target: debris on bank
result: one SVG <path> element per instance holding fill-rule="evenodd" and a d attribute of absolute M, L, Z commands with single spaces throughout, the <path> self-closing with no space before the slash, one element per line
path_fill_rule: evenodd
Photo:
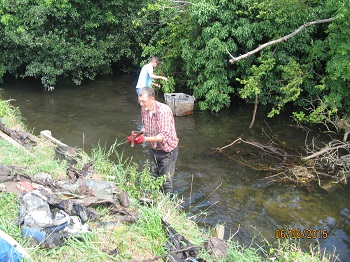
<path fill-rule="evenodd" d="M 72 176 L 68 180 L 58 181 L 52 179 L 50 175 L 45 173 L 39 173 L 33 176 L 26 175 L 22 167 L 4 165 L 0 165 L 0 173 L 1 191 L 16 194 L 20 201 L 20 215 L 19 224 L 21 227 L 23 237 L 30 237 L 36 242 L 32 244 L 47 247 L 53 247 L 62 245 L 65 237 L 75 234 L 83 233 L 88 231 L 87 221 L 99 221 L 99 214 L 93 207 L 99 205 L 107 205 L 112 206 L 111 212 L 115 214 L 119 222 L 135 222 L 138 218 L 137 212 L 132 210 L 128 210 L 128 206 L 129 200 L 127 194 L 119 189 L 111 183 L 101 180 L 84 177 L 78 177 L 74 179 Z M 81 174 L 82 172 L 71 167 L 66 171 L 74 170 L 76 174 Z"/>
<path fill-rule="evenodd" d="M 13 129 L 7 128 L 0 120 L 0 138 L 1 138 L 8 142 L 17 147 L 21 146 L 28 150 L 30 150 L 32 147 L 37 145 L 37 138 L 34 136 L 26 132 L 17 129 Z"/>
<path fill-rule="evenodd" d="M 75 167 L 77 157 L 79 157 L 78 150 L 68 146 L 53 138 L 50 131 L 46 130 L 40 133 L 45 138 L 56 145 L 56 156 L 58 160 L 66 160 L 70 165 L 66 171 L 67 178 L 59 181 L 52 178 L 50 174 L 40 173 L 33 175 L 26 174 L 25 167 L 0 164 L 0 191 L 14 194 L 19 198 L 20 206 L 18 224 L 21 228 L 22 238 L 29 238 L 31 247 L 38 246 L 46 248 L 51 248 L 63 245 L 66 238 L 75 235 L 87 232 L 91 230 L 88 225 L 87 221 L 96 221 L 101 227 L 105 227 L 105 223 L 101 222 L 101 218 L 95 207 L 101 205 L 111 207 L 110 211 L 114 216 L 115 220 L 108 223 L 134 223 L 139 217 L 137 211 L 131 209 L 129 205 L 129 198 L 126 192 L 122 191 L 112 183 L 106 181 L 92 178 L 94 161 L 84 164 L 81 170 Z M 37 145 L 38 139 L 34 136 L 22 131 L 8 128 L 0 122 L 1 138 L 14 146 L 21 147 L 30 153 L 31 149 Z"/>
<path fill-rule="evenodd" d="M 12 262 L 16 262 L 23 261 L 24 258 L 27 261 L 32 261 L 30 256 L 24 248 L 15 240 L 10 236 L 4 232 L 5 231 L 0 230 L 0 261 Z"/>
<path fill-rule="evenodd" d="M 57 145 L 55 151 L 57 159 L 66 161 L 70 164 L 66 171 L 67 178 L 59 181 L 52 178 L 50 174 L 40 172 L 34 175 L 27 175 L 25 167 L 10 165 L 0 164 L 0 191 L 14 194 L 19 198 L 20 206 L 18 224 L 21 228 L 22 238 L 27 239 L 30 246 L 34 247 L 51 248 L 64 245 L 65 240 L 69 237 L 91 231 L 87 222 L 93 221 L 103 228 L 122 223 L 135 223 L 139 218 L 138 212 L 130 207 L 128 194 L 109 182 L 93 178 L 93 161 L 84 164 L 82 170 L 75 167 L 80 151 L 65 144 L 52 137 L 50 130 L 41 131 L 42 136 Z M 206 261 L 202 259 L 195 259 L 199 254 L 200 247 L 195 247 L 172 227 L 168 222 L 162 219 L 163 228 L 169 237 L 165 246 L 168 253 L 160 257 L 170 261 L 184 262 L 189 261 Z M 30 262 L 30 257 L 22 247 L 4 232 L 0 232 L 0 261 L 4 261 L 16 262 L 25 257 Z M 37 144 L 38 138 L 19 130 L 15 131 L 7 128 L 0 122 L 0 137 L 17 147 L 23 147 L 28 153 Z M 221 258 L 226 257 L 227 245 L 221 238 L 207 237 L 204 248 L 211 254 Z M 111 207 L 110 212 L 114 215 L 115 221 L 103 222 L 95 207 L 101 205 Z M 118 254 L 119 250 L 114 250 L 112 254 Z"/>

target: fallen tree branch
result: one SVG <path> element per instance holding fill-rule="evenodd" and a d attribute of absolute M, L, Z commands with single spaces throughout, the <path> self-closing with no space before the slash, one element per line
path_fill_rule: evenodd
<path fill-rule="evenodd" d="M 243 141 L 241 138 L 239 138 L 235 140 L 231 143 L 227 145 L 220 148 L 216 148 L 217 150 L 222 151 L 222 150 L 231 146 L 235 144 L 239 143 Z"/>
<path fill-rule="evenodd" d="M 227 51 L 231 58 L 228 62 L 233 63 L 245 58 L 246 58 L 254 54 L 271 45 L 272 45 L 285 41 L 299 33 L 305 28 L 315 24 L 326 23 L 328 23 L 334 20 L 334 18 L 327 18 L 329 19 L 325 19 L 309 22 L 301 26 L 296 30 L 290 34 L 280 38 L 266 43 L 260 46 L 252 51 L 248 52 L 245 54 L 238 57 L 234 57 Z"/>
<path fill-rule="evenodd" d="M 243 138 L 239 138 L 227 145 L 220 148 L 216 148 L 217 150 L 222 151 L 222 150 L 235 144 L 241 143 L 242 142 L 253 146 L 259 148 L 264 151 L 276 155 L 284 157 L 287 155 L 284 151 L 270 146 L 266 146 L 260 143 L 256 142 L 252 142 L 241 139 Z"/>
<path fill-rule="evenodd" d="M 308 156 L 302 158 L 302 160 L 311 160 L 309 159 L 315 158 L 326 153 L 330 151 L 333 151 L 344 148 L 350 148 L 350 144 L 344 144 L 337 146 L 333 147 L 328 145 L 319 151 L 312 154 Z"/>

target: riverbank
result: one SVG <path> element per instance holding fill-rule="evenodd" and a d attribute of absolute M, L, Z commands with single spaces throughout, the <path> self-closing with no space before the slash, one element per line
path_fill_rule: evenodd
<path fill-rule="evenodd" d="M 140 171 L 138 166 L 130 161 L 123 159 L 118 149 L 118 144 L 114 144 L 110 149 L 98 148 L 93 149 L 90 157 L 83 152 L 75 168 L 80 170 L 86 163 L 94 161 L 92 178 L 110 182 L 128 194 L 130 201 L 130 206 L 125 210 L 138 212 L 138 219 L 131 224 L 118 221 L 111 211 L 111 207 L 102 205 L 95 208 L 100 217 L 100 221 L 87 222 L 90 228 L 89 232 L 78 236 L 67 238 L 64 245 L 53 248 L 42 248 L 38 246 L 31 246 L 29 242 L 21 238 L 21 228 L 11 221 L 18 220 L 20 202 L 14 194 L 8 193 L 1 193 L 1 214 L 0 229 L 15 238 L 29 253 L 33 261 L 60 261 L 69 259 L 69 261 L 162 261 L 168 252 L 165 246 L 168 236 L 167 231 L 162 223 L 162 219 L 168 222 L 171 227 L 198 249 L 197 259 L 201 258 L 206 261 L 269 261 L 273 260 L 290 261 L 337 261 L 335 256 L 325 254 L 323 250 L 318 250 L 316 246 L 306 253 L 302 252 L 296 243 L 285 242 L 281 243 L 267 243 L 264 247 L 252 245 L 248 247 L 244 247 L 234 240 L 234 235 L 227 241 L 226 257 L 220 259 L 211 253 L 205 244 L 206 236 L 214 236 L 214 229 L 201 229 L 184 213 L 181 207 L 181 199 L 170 199 L 159 193 L 157 181 L 150 179 L 147 167 Z M 67 162 L 59 162 L 55 157 L 55 146 L 39 136 L 36 145 L 30 151 L 16 147 L 0 138 L 0 154 L 1 164 L 23 167 L 26 175 L 33 176 L 38 173 L 50 174 L 53 179 L 58 181 L 67 179 L 67 170 L 69 166 Z M 11 107 L 9 102 L 0 101 L 0 121 L 11 129 L 27 130 L 21 120 L 19 110 Z M 146 197 L 153 200 L 148 205 L 139 201 Z M 112 226 L 100 227 L 101 222 Z M 109 160 L 113 158 L 113 163 Z"/>

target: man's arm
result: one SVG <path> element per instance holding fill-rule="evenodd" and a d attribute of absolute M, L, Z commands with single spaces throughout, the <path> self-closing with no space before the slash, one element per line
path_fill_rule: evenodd
<path fill-rule="evenodd" d="M 160 143 L 164 141 L 162 140 L 164 140 L 162 136 L 158 134 L 158 135 L 150 137 L 144 137 L 145 141 L 151 143 L 155 143 L 153 142 L 157 143 Z"/>
<path fill-rule="evenodd" d="M 157 87 L 160 88 L 161 88 L 161 85 L 158 83 L 153 83 L 152 81 L 152 85 Z"/>
<path fill-rule="evenodd" d="M 153 79 L 160 79 L 166 82 L 168 81 L 168 78 L 164 77 L 165 76 L 160 76 L 153 74 L 152 74 L 149 76 Z"/>

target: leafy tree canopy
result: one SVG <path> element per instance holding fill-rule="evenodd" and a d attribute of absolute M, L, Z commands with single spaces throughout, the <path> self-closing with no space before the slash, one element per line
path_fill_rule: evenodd
<path fill-rule="evenodd" d="M 274 116 L 290 105 L 300 108 L 293 115 L 300 120 L 319 122 L 334 114 L 346 114 L 350 113 L 349 90 L 350 68 L 350 16 L 348 0 L 203 0 L 138 0 L 134 1 L 118 0 L 105 1 L 99 0 L 2 0 L 0 4 L 0 81 L 7 74 L 24 77 L 40 77 L 45 87 L 50 88 L 55 85 L 57 76 L 71 77 L 77 85 L 85 78 L 93 79 L 97 74 L 106 74 L 111 72 L 112 65 L 138 64 L 140 57 L 160 56 L 162 63 L 157 67 L 158 72 L 171 77 L 169 83 L 164 86 L 164 91 L 169 92 L 179 89 L 189 91 L 198 99 L 200 109 L 218 111 L 229 106 L 234 96 L 253 102 L 258 95 L 260 105 L 271 106 L 270 117 Z M 255 54 L 234 63 L 229 63 L 231 55 L 237 57 L 253 50 L 264 44 L 290 34 L 305 23 L 334 17 L 331 22 L 308 26 L 288 40 L 267 47 Z"/>
<path fill-rule="evenodd" d="M 2 0 L 0 4 L 0 46 L 2 56 L 0 62 L 0 79 L 7 73 L 17 76 L 26 77 L 39 77 L 46 88 L 54 88 L 57 76 L 71 77 L 77 85 L 85 78 L 92 79 L 97 75 L 110 73 L 112 64 L 117 63 L 124 59 L 134 60 L 135 50 L 141 49 L 139 44 L 145 36 L 134 31 L 132 25 L 133 15 L 140 7 L 144 1 L 134 0 L 136 1 L 114 0 L 110 1 L 68 0 Z"/>
<path fill-rule="evenodd" d="M 175 78 L 176 85 L 188 88 L 200 100 L 199 105 L 204 110 L 218 111 L 230 105 L 231 100 L 234 95 L 252 102 L 257 94 L 261 105 L 271 105 L 270 117 L 278 113 L 290 104 L 305 109 L 293 115 L 301 120 L 319 122 L 328 114 L 350 112 L 349 102 L 350 52 L 350 14 L 347 0 L 306 1 L 294 0 L 205 0 L 179 1 L 159 0 L 152 8 L 158 7 L 158 11 L 163 14 L 162 20 L 166 21 L 152 37 L 151 41 L 144 49 L 145 56 L 157 52 L 165 61 L 163 67 Z M 304 24 L 326 18 L 335 18 L 331 23 L 319 24 L 308 27 L 287 41 L 269 47 L 254 55 L 233 64 L 229 63 L 229 53 L 238 56 L 246 53 L 267 42 L 286 36 Z"/>

